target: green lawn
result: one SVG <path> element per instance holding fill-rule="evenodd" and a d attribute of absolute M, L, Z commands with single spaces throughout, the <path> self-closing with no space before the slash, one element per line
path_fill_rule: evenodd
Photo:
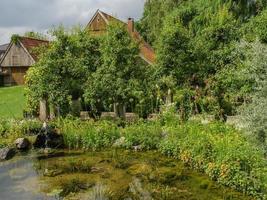
<path fill-rule="evenodd" d="M 13 87 L 0 87 L 0 118 L 22 118 L 23 116 L 23 111 L 25 103 L 24 88 L 23 86 L 15 86 Z"/>

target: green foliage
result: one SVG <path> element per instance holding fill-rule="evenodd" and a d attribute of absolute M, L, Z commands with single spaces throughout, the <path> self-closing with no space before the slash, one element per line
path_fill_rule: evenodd
<path fill-rule="evenodd" d="M 42 124 L 40 121 L 36 120 L 0 120 L 0 135 L 4 136 L 8 136 L 12 134 L 21 135 L 33 135 L 38 134 L 42 126 Z"/>
<path fill-rule="evenodd" d="M 137 27 L 144 37 L 144 39 L 150 43 L 150 44 L 154 44 L 161 29 L 163 24 L 164 18 L 172 9 L 176 7 L 180 4 L 181 0 L 168 0 L 164 1 L 158 0 L 148 0 L 150 1 L 146 1 L 145 6 L 143 17 L 141 20 L 141 22 L 138 27 Z"/>
<path fill-rule="evenodd" d="M 251 44 L 247 44 L 247 50 L 246 54 L 247 60 L 244 61 L 245 69 L 240 73 L 249 80 L 254 80 L 252 87 L 253 89 L 249 96 L 251 101 L 248 101 L 242 108 L 241 112 L 244 121 L 245 127 L 250 136 L 267 151 L 267 128 L 266 124 L 267 116 L 267 71 L 267 48 L 266 44 L 262 44 L 258 41 Z"/>
<path fill-rule="evenodd" d="M 225 0 L 206 1 L 208 0 L 178 1 L 171 0 L 167 1 L 150 0 L 146 2 L 144 15 L 138 25 L 143 37 L 153 44 L 156 49 L 158 69 L 158 85 L 162 93 L 160 98 L 164 99 L 167 95 L 166 91 L 170 89 L 173 95 L 178 88 L 188 88 L 192 93 L 191 103 L 194 108 L 188 114 L 193 114 L 205 112 L 210 112 L 216 115 L 217 117 L 225 120 L 226 116 L 236 114 L 238 107 L 246 101 L 246 96 L 251 90 L 251 82 L 246 83 L 247 80 L 242 75 L 238 75 L 238 70 L 242 71 L 242 62 L 244 55 L 236 44 L 244 37 L 250 40 L 254 40 L 258 36 L 262 42 L 265 42 L 266 28 L 266 2 L 261 0 L 257 1 L 243 0 L 237 1 Z M 172 80 L 170 85 L 166 90 L 166 84 L 161 80 L 167 78 Z M 188 110 L 188 103 L 182 110 Z"/>
<path fill-rule="evenodd" d="M 267 30 L 266 26 L 267 20 L 267 10 L 264 10 L 263 12 L 251 19 L 249 21 L 243 28 L 243 31 L 246 39 L 250 41 L 253 41 L 257 39 L 261 39 L 259 40 L 267 44 Z"/>
<path fill-rule="evenodd" d="M 189 74 L 194 73 L 192 67 L 191 69 L 190 60 L 191 60 L 190 55 L 188 44 L 190 36 L 188 30 L 181 25 L 181 22 L 174 22 L 171 20 L 167 19 L 162 31 L 160 38 L 158 42 L 157 51 L 157 64 L 159 68 L 161 76 L 165 75 L 166 76 L 171 76 L 175 78 L 176 84 L 181 84 L 185 82 L 188 78 Z"/>
<path fill-rule="evenodd" d="M 78 29 L 73 29 L 71 32 L 61 27 L 52 31 L 52 34 L 56 39 L 50 43 L 49 47 L 45 49 L 41 49 L 41 55 L 39 61 L 32 67 L 28 71 L 26 79 L 27 85 L 27 97 L 28 109 L 34 111 L 38 108 L 38 104 L 41 99 L 46 99 L 50 105 L 61 108 L 60 109 L 61 114 L 65 114 L 69 112 L 69 107 L 71 104 L 71 100 L 76 100 L 82 97 L 83 91 L 83 83 L 87 80 L 88 74 L 92 73 L 96 68 L 100 61 L 100 54 L 98 48 L 98 37 L 92 37 L 85 31 Z"/>
<path fill-rule="evenodd" d="M 203 0 L 194 0 L 190 1 L 180 0 L 169 0 L 165 1 L 155 0 L 148 0 L 145 4 L 144 14 L 138 26 L 139 30 L 147 41 L 154 45 L 155 45 L 159 35 L 164 25 L 164 21 L 166 17 L 170 13 L 175 10 L 179 10 L 180 16 L 179 14 L 180 19 L 184 22 L 184 25 L 188 25 L 191 20 L 197 16 L 202 16 L 198 17 L 200 21 L 197 25 L 199 30 L 200 29 L 204 28 L 202 27 L 207 25 L 206 22 L 211 18 L 211 14 L 217 12 L 222 7 L 227 7 L 227 9 L 234 17 L 236 19 L 240 21 L 247 21 L 251 17 L 256 15 L 266 8 L 266 1 L 262 0 L 239 0 L 235 1 L 229 0 L 215 0 L 211 1 Z"/>
<path fill-rule="evenodd" d="M 38 134 L 42 126 L 41 122 L 37 120 L 11 120 L 7 120 L 1 119 L 0 122 L 0 147 L 11 146 L 15 145 L 14 144 L 14 141 L 19 138 L 25 137 L 31 140 L 33 135 Z"/>
<path fill-rule="evenodd" d="M 162 130 L 159 124 L 157 123 L 148 123 L 140 122 L 138 123 L 133 125 L 127 126 L 122 130 L 122 136 L 125 137 L 125 142 L 124 146 L 127 148 L 131 148 L 134 146 L 139 146 L 140 144 L 141 149 L 147 150 L 156 149 L 158 149 L 157 148 L 162 136 Z"/>
<path fill-rule="evenodd" d="M 212 179 L 217 181 L 222 184 L 251 195 L 258 197 L 259 199 L 263 199 L 266 192 L 265 183 L 266 185 L 265 172 L 266 162 L 263 157 L 263 154 L 257 149 L 252 146 L 242 135 L 232 128 L 228 127 L 221 123 L 213 123 L 208 125 L 204 125 L 193 122 L 188 122 L 185 124 L 181 124 L 177 126 L 167 127 L 164 128 L 169 135 L 160 142 L 160 151 L 165 154 L 179 158 L 186 164 L 191 167 L 207 173 Z"/>
<path fill-rule="evenodd" d="M 20 36 L 17 34 L 15 34 L 11 36 L 11 42 L 17 45 L 20 41 Z"/>
<path fill-rule="evenodd" d="M 263 200 L 266 193 L 266 162 L 262 151 L 252 145 L 241 133 L 230 127 L 220 122 L 209 123 L 204 125 L 195 121 L 183 123 L 179 123 L 178 118 L 172 114 L 165 111 L 165 117 L 161 121 L 151 122 L 140 122 L 132 125 L 128 125 L 124 128 L 119 128 L 115 125 L 106 121 L 102 122 L 86 122 L 67 120 L 62 120 L 57 124 L 64 138 L 67 145 L 71 148 L 81 148 L 97 150 L 106 147 L 111 147 L 120 138 L 120 147 L 131 149 L 136 146 L 141 149 L 146 150 L 156 149 L 165 154 L 181 160 L 188 166 L 192 168 L 208 174 L 210 178 L 222 184 Z"/>
<path fill-rule="evenodd" d="M 110 25 L 100 47 L 101 56 L 103 61 L 102 65 L 97 68 L 96 72 L 89 76 L 85 88 L 85 100 L 93 106 L 93 108 L 96 108 L 100 101 L 106 109 L 110 109 L 114 103 L 121 109 L 125 105 L 135 101 L 140 101 L 146 96 L 146 89 L 149 85 L 145 82 L 148 80 L 146 76 L 147 72 L 146 66 L 140 62 L 138 44 L 135 43 L 129 35 L 124 25 L 115 23 Z"/>
<path fill-rule="evenodd" d="M 115 140 L 119 138 L 119 133 L 118 129 L 116 125 L 107 121 L 95 122 L 97 123 L 91 122 L 83 122 L 79 120 L 60 119 L 56 123 L 56 125 L 62 133 L 66 146 L 77 149 L 80 148 L 96 150 L 106 147 L 111 147 Z"/>

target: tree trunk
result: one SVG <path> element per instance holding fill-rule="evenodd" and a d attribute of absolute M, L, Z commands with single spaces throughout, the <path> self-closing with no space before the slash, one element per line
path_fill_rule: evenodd
<path fill-rule="evenodd" d="M 126 108 L 125 104 L 121 103 L 115 103 L 114 106 L 114 112 L 117 118 L 118 117 L 124 119 L 125 119 L 126 115 Z"/>
<path fill-rule="evenodd" d="M 48 118 L 49 114 L 48 109 L 48 105 L 46 100 L 45 99 L 41 99 L 43 100 L 40 100 L 39 117 L 41 121 L 46 121 Z"/>

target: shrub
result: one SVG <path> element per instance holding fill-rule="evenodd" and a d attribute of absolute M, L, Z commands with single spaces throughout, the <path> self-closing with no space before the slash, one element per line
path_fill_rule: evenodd
<path fill-rule="evenodd" d="M 266 164 L 267 164 L 262 152 L 258 149 L 252 146 L 242 135 L 234 129 L 225 125 L 225 124 L 216 122 L 206 125 L 194 122 L 188 122 L 174 127 L 165 127 L 168 132 L 168 136 L 160 142 L 160 151 L 165 154 L 170 156 L 174 156 L 182 160 L 187 165 L 192 168 L 196 169 L 207 174 L 213 179 L 224 185 L 231 187 L 244 193 L 258 197 L 261 199 L 266 192 Z"/>
<path fill-rule="evenodd" d="M 23 137 L 27 137 L 33 134 L 35 134 L 39 132 L 42 126 L 41 122 L 37 120 L 24 120 L 20 121 L 14 120 L 1 120 L 0 123 L 0 147 L 3 147 L 13 145 L 13 142 L 18 138 Z"/>
<path fill-rule="evenodd" d="M 110 122 L 106 121 L 92 122 L 94 121 L 85 122 L 78 120 L 72 120 L 64 119 L 66 120 L 61 119 L 60 121 L 56 123 L 56 126 L 60 127 L 60 132 L 62 133 L 64 140 L 65 144 L 70 148 L 80 148 L 91 149 L 95 150 L 106 147 L 111 147 L 115 140 L 119 138 L 119 131 L 118 127 L 114 124 Z"/>
<path fill-rule="evenodd" d="M 124 136 L 126 141 L 124 146 L 127 148 L 130 148 L 134 146 L 141 145 L 142 149 L 148 150 L 155 149 L 157 148 L 162 136 L 162 131 L 161 127 L 159 123 L 155 123 L 151 122 L 151 123 L 140 122 L 134 125 L 126 126 L 122 131 L 122 136 Z"/>

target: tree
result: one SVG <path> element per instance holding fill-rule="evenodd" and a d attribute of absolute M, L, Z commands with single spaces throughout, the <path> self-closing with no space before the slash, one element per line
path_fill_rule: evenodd
<path fill-rule="evenodd" d="M 191 65 L 190 49 L 189 45 L 190 35 L 189 31 L 181 24 L 180 20 L 174 21 L 172 17 L 166 19 L 165 25 L 163 29 L 159 38 L 156 52 L 157 56 L 157 64 L 160 70 L 161 76 L 171 76 L 175 79 L 176 85 L 180 85 L 184 83 L 188 78 L 188 77 L 194 73 L 192 70 Z"/>
<path fill-rule="evenodd" d="M 52 107 L 57 107 L 62 115 L 66 114 L 70 111 L 70 107 L 72 100 L 76 100 L 83 97 L 83 85 L 90 73 L 96 70 L 100 57 L 98 46 L 98 38 L 89 36 L 88 33 L 78 29 L 74 29 L 70 32 L 61 27 L 60 27 L 52 31 L 52 35 L 56 38 L 50 43 L 48 47 L 39 50 L 40 57 L 33 67 L 30 68 L 27 74 L 26 80 L 27 86 L 27 90 L 28 108 L 35 110 L 38 108 L 38 104 L 40 100 L 45 100 Z"/>
<path fill-rule="evenodd" d="M 266 27 L 267 21 L 267 10 L 264 10 L 263 12 L 251 19 L 250 20 L 243 28 L 243 34 L 244 34 L 246 39 L 250 41 L 254 41 L 258 39 L 260 39 L 261 42 L 267 43 L 267 25 Z"/>
<path fill-rule="evenodd" d="M 108 106 L 110 105 L 114 105 L 116 114 L 120 117 L 125 117 L 125 106 L 130 102 L 140 100 L 145 95 L 146 73 L 146 68 L 140 61 L 138 44 L 134 42 L 123 24 L 114 23 L 114 24 L 109 25 L 107 32 L 101 44 L 102 65 L 92 75 L 88 80 L 85 89 L 85 97 L 86 101 L 95 107 L 100 102 L 104 105 Z"/>
<path fill-rule="evenodd" d="M 243 117 L 245 127 L 250 136 L 259 144 L 264 147 L 264 148 L 267 153 L 267 127 L 266 123 L 267 119 L 267 48 L 266 44 L 262 44 L 258 41 L 254 42 L 254 43 L 246 45 L 247 49 L 246 54 L 247 58 L 245 62 L 246 69 L 242 71 L 242 75 L 246 77 L 248 81 L 249 80 L 253 80 L 253 89 L 251 93 L 250 92 L 251 101 L 243 106 L 241 110 L 241 114 Z"/>
<path fill-rule="evenodd" d="M 178 7 L 178 6 L 182 0 L 164 0 L 166 1 L 158 0 L 147 0 L 145 4 L 143 17 L 137 27 L 143 36 L 145 40 L 154 46 L 157 39 L 157 37 L 163 25 L 164 20 L 168 13 L 170 13 L 173 9 Z"/>

